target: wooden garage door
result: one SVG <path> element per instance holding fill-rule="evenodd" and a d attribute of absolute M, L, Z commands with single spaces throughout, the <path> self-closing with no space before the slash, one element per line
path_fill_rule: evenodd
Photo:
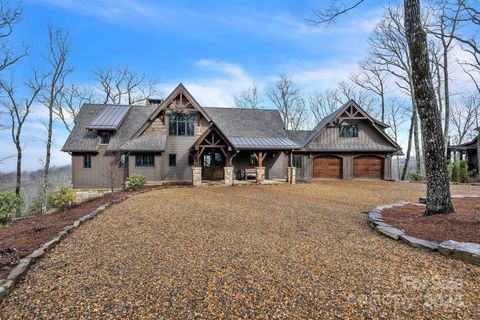
<path fill-rule="evenodd" d="M 379 157 L 373 156 L 361 156 L 353 158 L 353 178 L 378 179 L 382 179 L 383 177 L 384 159 Z"/>
<path fill-rule="evenodd" d="M 313 159 L 313 178 L 329 178 L 342 179 L 342 159 L 338 157 L 332 156 L 318 156 Z"/>

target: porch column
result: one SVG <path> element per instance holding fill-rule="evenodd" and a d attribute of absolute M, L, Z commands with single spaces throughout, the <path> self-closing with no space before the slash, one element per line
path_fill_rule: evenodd
<path fill-rule="evenodd" d="M 292 166 L 289 166 L 287 169 L 287 182 L 288 182 L 293 185 L 296 184 L 296 167 Z"/>
<path fill-rule="evenodd" d="M 228 166 L 224 167 L 224 182 L 226 186 L 233 186 L 234 184 L 234 170 L 233 166 Z"/>
<path fill-rule="evenodd" d="M 287 171 L 286 182 L 289 183 L 291 178 L 291 166 L 292 154 L 290 152 L 286 152 L 287 162 Z"/>
<path fill-rule="evenodd" d="M 202 185 L 202 167 L 200 166 L 193 166 L 192 169 L 192 180 L 193 186 L 198 187 Z"/>
<path fill-rule="evenodd" d="M 265 178 L 265 167 L 256 167 L 256 183 L 258 184 L 262 184 L 264 182 Z"/>
<path fill-rule="evenodd" d="M 258 167 L 256 167 L 256 183 L 261 184 L 264 182 L 265 178 L 265 173 L 264 160 L 267 154 L 266 152 L 259 151 L 256 155 L 258 163 Z"/>

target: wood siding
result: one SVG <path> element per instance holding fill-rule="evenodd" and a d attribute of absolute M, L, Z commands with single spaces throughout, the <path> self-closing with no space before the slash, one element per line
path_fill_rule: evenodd
<path fill-rule="evenodd" d="M 136 155 L 132 153 L 129 157 L 129 175 L 131 176 L 136 174 L 145 176 L 149 182 L 160 181 L 162 177 L 161 175 L 162 169 L 162 165 L 163 157 L 159 154 L 154 154 L 154 166 L 150 167 L 136 166 L 136 162 L 135 159 Z"/>
<path fill-rule="evenodd" d="M 124 169 L 111 165 L 113 158 L 112 156 L 105 156 L 106 145 L 100 145 L 98 154 L 91 154 L 91 168 L 84 168 L 83 165 L 84 153 L 76 153 L 72 154 L 72 180 L 73 188 L 80 189 L 109 189 L 111 184 L 110 172 L 113 170 L 114 178 L 113 177 L 114 188 L 122 188 L 123 184 Z"/>
<path fill-rule="evenodd" d="M 386 138 L 381 135 L 367 120 L 351 120 L 343 122 L 346 124 L 358 124 L 358 137 L 352 138 L 343 138 L 339 137 L 339 125 L 325 128 L 316 139 L 312 140 L 305 149 L 314 150 L 322 149 L 327 144 L 331 145 L 352 144 L 379 144 L 379 145 L 391 147 L 391 145 Z"/>

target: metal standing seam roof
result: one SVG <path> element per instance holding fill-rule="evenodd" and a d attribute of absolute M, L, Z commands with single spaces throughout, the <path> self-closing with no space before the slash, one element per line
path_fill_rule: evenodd
<path fill-rule="evenodd" d="M 114 105 L 109 105 L 88 125 L 87 129 L 94 130 L 118 130 L 126 115 L 130 109 L 130 106 Z"/>
<path fill-rule="evenodd" d="M 287 138 L 282 137 L 278 138 L 272 137 L 273 138 L 253 137 L 229 137 L 229 139 L 235 148 L 242 149 L 255 148 L 272 149 L 299 148 L 299 145 Z"/>

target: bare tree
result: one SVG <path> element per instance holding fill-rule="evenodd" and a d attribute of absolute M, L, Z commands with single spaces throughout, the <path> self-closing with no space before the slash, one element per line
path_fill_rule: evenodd
<path fill-rule="evenodd" d="M 452 5 L 450 0 L 439 0 L 433 8 L 433 18 L 427 28 L 428 32 L 436 37 L 440 42 L 442 62 L 436 61 L 435 65 L 442 71 L 443 85 L 444 113 L 444 125 L 443 129 L 444 133 L 444 138 L 445 152 L 447 149 L 450 118 L 450 77 L 449 72 L 450 52 L 454 45 L 454 36 L 457 34 L 462 4 L 462 1 L 457 1 Z"/>
<path fill-rule="evenodd" d="M 277 80 L 267 92 L 269 98 L 279 111 L 282 117 L 286 129 L 295 130 L 302 128 L 306 122 L 306 108 L 304 99 L 301 91 L 291 78 L 286 75 L 281 75 L 278 81 Z"/>
<path fill-rule="evenodd" d="M 396 99 L 391 99 L 386 105 L 385 115 L 386 123 L 390 126 L 389 129 L 390 132 L 393 136 L 394 140 L 398 143 L 399 133 L 401 125 L 405 123 L 408 119 L 408 114 L 409 110 L 404 106 L 402 102 Z M 397 177 L 400 178 L 401 176 L 401 172 L 399 159 L 399 155 L 396 156 L 397 164 Z"/>
<path fill-rule="evenodd" d="M 61 120 L 65 127 L 70 133 L 73 128 L 73 122 L 78 112 L 83 104 L 92 102 L 94 98 L 94 91 L 90 88 L 85 87 L 81 87 L 74 85 L 69 86 L 64 86 L 62 90 L 58 93 L 58 98 L 54 106 L 53 112 L 56 117 Z"/>
<path fill-rule="evenodd" d="M 311 93 L 309 97 L 309 105 L 310 111 L 314 117 L 315 122 L 317 123 L 327 116 L 332 113 L 341 106 L 340 100 L 337 96 L 338 93 L 336 89 L 328 89 L 324 90 L 318 90 Z"/>
<path fill-rule="evenodd" d="M 413 143 L 415 148 L 416 164 L 416 172 L 420 174 L 423 163 L 417 113 L 416 102 L 414 98 L 413 75 L 403 18 L 403 10 L 399 7 L 388 7 L 383 20 L 377 26 L 369 41 L 371 54 L 376 60 L 377 65 L 381 66 L 392 75 L 395 83 L 403 92 L 409 96 L 411 100 L 412 110 L 411 125 L 412 139 L 409 138 L 409 144 Z M 410 158 L 411 147 L 407 147 L 407 156 L 404 169 L 403 179 L 405 178 Z"/>
<path fill-rule="evenodd" d="M 48 54 L 45 58 L 48 64 L 50 70 L 47 77 L 46 82 L 45 89 L 42 95 L 41 100 L 48 111 L 47 133 L 46 142 L 46 152 L 43 173 L 42 198 L 45 204 L 44 206 L 46 209 L 46 203 L 48 187 L 48 181 L 51 157 L 52 138 L 53 130 L 54 113 L 55 109 L 59 104 L 59 97 L 65 86 L 65 77 L 73 70 L 66 65 L 70 51 L 70 37 L 67 31 L 60 29 L 55 29 L 51 26 L 48 27 L 49 41 L 49 49 Z"/>
<path fill-rule="evenodd" d="M 23 102 L 20 102 L 18 98 L 12 81 L 10 82 L 0 81 L 0 88 L 5 92 L 6 98 L 2 101 L 2 105 L 7 111 L 10 116 L 10 132 L 12 141 L 15 145 L 17 154 L 16 155 L 16 179 L 15 194 L 20 197 L 22 168 L 22 129 L 31 111 L 31 108 L 43 86 L 44 77 L 40 76 L 37 70 L 33 70 L 33 79 L 26 85 L 30 91 L 29 97 Z"/>
<path fill-rule="evenodd" d="M 441 125 L 441 117 L 439 113 L 437 102 L 429 68 L 429 62 L 427 36 L 421 21 L 420 6 L 420 0 L 404 0 L 405 16 L 405 26 L 413 73 L 413 77 L 414 93 L 421 122 L 422 136 L 424 143 L 425 162 L 427 183 L 427 199 L 425 215 L 446 214 L 454 212 L 453 206 L 451 201 L 445 147 Z"/>
<path fill-rule="evenodd" d="M 252 87 L 246 89 L 241 91 L 238 96 L 236 94 L 234 97 L 234 101 L 236 106 L 240 108 L 247 108 L 254 109 L 261 108 L 261 106 L 262 100 L 258 91 L 258 87 L 256 83 L 254 83 Z"/>
<path fill-rule="evenodd" d="M 17 5 L 11 7 L 11 1 L 0 0 L 0 72 L 11 66 L 24 57 L 28 54 L 28 49 L 25 44 L 20 52 L 16 52 L 11 46 L 8 40 L 9 36 L 13 33 L 13 26 L 21 20 L 22 12 L 21 2 L 17 2 Z"/>
<path fill-rule="evenodd" d="M 461 64 L 463 69 L 470 77 L 475 85 L 478 92 L 480 93 L 480 34 L 478 31 L 480 27 L 480 10 L 478 9 L 480 6 L 480 1 L 476 0 L 458 0 L 460 3 L 460 17 L 458 18 L 460 22 L 459 30 L 458 34 L 453 34 L 452 37 L 458 41 L 464 51 L 468 53 L 471 59 L 467 60 L 459 61 Z"/>
<path fill-rule="evenodd" d="M 118 67 L 102 69 L 98 69 L 94 71 L 94 75 L 99 85 L 98 89 L 102 92 L 102 103 L 120 104 L 125 103 L 130 105 L 142 102 L 158 93 L 157 88 L 157 80 L 148 79 L 145 73 L 138 73 L 131 70 L 126 66 L 123 67 Z"/>
<path fill-rule="evenodd" d="M 430 71 L 429 66 L 427 35 L 422 24 L 420 5 L 420 0 L 404 0 L 404 11 L 405 33 L 411 65 L 412 87 L 411 93 L 414 98 L 420 119 L 424 149 L 427 186 L 427 199 L 425 215 L 446 214 L 454 212 L 450 195 L 446 155 L 440 116 Z M 320 16 L 319 23 L 329 22 L 328 16 L 332 21 L 340 15 L 351 10 L 359 5 L 364 0 L 355 0 L 347 6 L 343 5 L 343 10 L 338 10 L 332 13 L 326 12 L 327 18 Z"/>
<path fill-rule="evenodd" d="M 452 126 L 455 130 L 455 138 L 456 138 L 454 142 L 460 144 L 464 142 L 466 138 L 472 138 L 476 136 L 476 134 L 473 130 L 477 124 L 480 107 L 479 103 L 480 103 L 479 99 L 475 95 L 463 97 L 457 104 L 452 105 L 451 120 L 450 118 Z"/>
<path fill-rule="evenodd" d="M 379 97 L 381 104 L 381 119 L 383 123 L 385 120 L 385 98 L 387 79 L 387 73 L 384 68 L 376 63 L 374 59 L 370 58 L 365 60 L 360 63 L 361 71 L 360 73 L 354 74 L 352 76 L 352 81 L 357 85 L 365 90 L 373 93 Z"/>

